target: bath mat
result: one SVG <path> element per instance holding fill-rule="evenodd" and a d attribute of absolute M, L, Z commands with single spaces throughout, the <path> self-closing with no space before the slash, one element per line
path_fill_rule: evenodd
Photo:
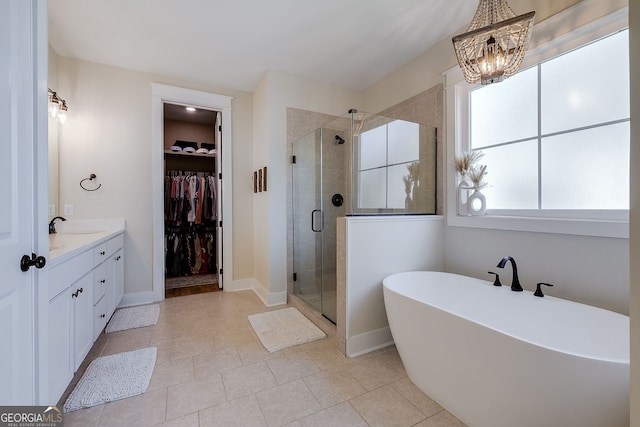
<path fill-rule="evenodd" d="M 153 304 L 151 305 L 146 305 L 130 307 L 116 310 L 109 322 L 106 328 L 106 333 L 114 332 L 118 331 L 155 325 L 158 320 L 160 308 L 158 304 Z"/>
<path fill-rule="evenodd" d="M 317 327 L 295 308 L 292 307 L 284 309 L 257 314 L 249 315 L 249 321 L 263 345 L 267 350 L 271 353 L 290 347 L 318 340 L 326 337 L 325 333 Z"/>
<path fill-rule="evenodd" d="M 141 394 L 147 390 L 155 365 L 157 350 L 155 346 L 138 350 L 100 357 L 92 361 L 78 383 L 65 402 L 63 409 L 65 413 Z"/>

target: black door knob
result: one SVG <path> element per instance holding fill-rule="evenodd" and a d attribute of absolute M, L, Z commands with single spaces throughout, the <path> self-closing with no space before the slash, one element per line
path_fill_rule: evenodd
<path fill-rule="evenodd" d="M 46 264 L 46 259 L 42 256 L 38 256 L 34 253 L 32 253 L 30 258 L 29 255 L 25 255 L 21 258 L 20 265 L 21 271 L 25 272 L 28 271 L 31 266 L 34 266 L 39 269 L 43 268 Z"/>

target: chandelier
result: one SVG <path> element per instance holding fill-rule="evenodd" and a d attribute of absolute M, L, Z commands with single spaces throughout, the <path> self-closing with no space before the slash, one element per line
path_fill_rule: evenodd
<path fill-rule="evenodd" d="M 458 62 L 464 74 L 465 80 L 470 83 L 490 84 L 503 81 L 517 72 L 525 54 L 526 47 L 530 39 L 535 15 L 534 11 L 522 15 L 516 16 L 505 0 L 480 0 L 475 14 L 467 32 L 456 36 L 452 39 Z"/>

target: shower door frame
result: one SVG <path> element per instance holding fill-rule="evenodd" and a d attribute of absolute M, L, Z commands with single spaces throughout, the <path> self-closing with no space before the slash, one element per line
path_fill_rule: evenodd
<path fill-rule="evenodd" d="M 328 285 L 325 270 L 325 266 L 324 181 L 324 135 L 325 131 L 322 127 L 301 138 L 293 144 L 293 153 L 294 157 L 292 177 L 293 185 L 292 197 L 293 239 L 293 268 L 294 272 L 293 293 L 315 309 L 332 323 L 336 324 L 336 307 L 328 307 L 325 300 L 325 289 Z M 307 181 L 301 182 L 300 173 L 306 170 L 313 175 L 314 201 L 313 206 L 298 206 L 299 203 L 309 202 L 311 191 L 302 196 L 300 190 L 300 185 L 308 189 L 311 183 Z M 311 159 L 298 155 L 300 144 L 309 143 L 303 139 L 312 137 L 311 145 L 315 156 Z M 314 260 L 309 260 L 309 247 L 314 247 Z M 309 267 L 310 263 L 314 264 L 313 273 Z M 308 251 L 301 255 L 305 247 Z M 309 239 L 314 241 L 306 241 L 304 235 Z M 316 291 L 309 293 L 314 287 Z M 317 302 L 313 302 L 315 298 L 319 298 Z"/>

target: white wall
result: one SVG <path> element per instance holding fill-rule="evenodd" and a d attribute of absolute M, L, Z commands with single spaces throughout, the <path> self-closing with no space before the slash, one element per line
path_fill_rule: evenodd
<path fill-rule="evenodd" d="M 286 204 L 287 188 L 286 172 L 291 160 L 287 158 L 286 107 L 303 109 L 327 114 L 340 115 L 346 113 L 349 108 L 358 108 L 361 102 L 361 93 L 359 92 L 275 71 L 268 71 L 254 94 L 254 139 L 253 156 L 254 170 L 267 165 L 269 178 L 269 191 L 254 195 L 254 221 L 255 239 L 256 291 L 268 305 L 278 304 L 286 302 L 287 281 L 286 214 Z"/>
<path fill-rule="evenodd" d="M 245 93 L 179 81 L 149 74 L 62 57 L 58 57 L 58 75 L 59 89 L 69 104 L 68 122 L 60 131 L 60 198 L 62 204 L 73 204 L 75 218 L 124 218 L 126 222 L 125 256 L 125 293 L 147 292 L 152 290 L 151 139 L 151 83 L 155 82 L 226 95 L 233 97 L 233 164 L 234 182 L 249 173 L 251 162 L 252 128 L 246 124 L 252 121 L 252 95 Z M 234 210 L 234 279 L 253 276 L 253 251 L 251 199 L 234 186 L 233 206 Z M 94 172 L 102 188 L 95 192 L 85 192 L 79 186 L 79 181 Z"/>
<path fill-rule="evenodd" d="M 631 425 L 635 427 L 640 426 L 640 279 L 640 122 L 638 118 L 640 114 L 640 81 L 635 77 L 631 82 L 631 153 L 630 160 L 631 164 L 630 209 L 630 264 L 631 268 L 630 277 L 631 282 L 630 287 L 631 349 Z M 640 4 L 639 0 L 632 0 L 630 4 L 630 40 L 631 76 L 640 76 Z"/>
<path fill-rule="evenodd" d="M 510 284 L 512 276 L 511 268 L 508 264 L 504 269 L 496 269 L 497 264 L 505 255 L 511 255 L 516 259 L 520 281 L 524 289 L 534 291 L 537 282 L 545 282 L 555 284 L 545 292 L 554 296 L 597 306 L 628 315 L 629 293 L 629 263 L 628 240 L 607 238 L 507 231 L 457 227 L 448 226 L 445 232 L 445 269 L 449 271 L 489 280 L 493 277 L 486 272 L 493 271 L 500 273 L 502 284 Z"/>
<path fill-rule="evenodd" d="M 554 295 L 588 303 L 628 314 L 629 282 L 629 267 L 628 240 L 584 237 L 561 235 L 453 227 L 445 228 L 445 268 L 449 271 L 479 277 L 487 277 L 486 271 L 494 268 L 500 258 L 505 255 L 512 255 L 517 259 L 525 289 L 532 289 L 537 281 L 549 281 L 557 285 L 549 293 Z M 455 65 L 456 61 L 451 41 L 448 37 L 420 56 L 364 91 L 365 110 L 378 111 L 443 81 L 442 73 Z M 563 21 L 562 26 L 552 37 L 557 36 L 627 5 L 627 0 L 615 0 L 607 2 L 584 0 L 587 7 Z M 517 14 L 536 10 L 536 22 L 540 22 L 552 15 L 578 2 L 574 0 L 566 0 L 551 2 L 539 0 L 511 0 L 510 4 Z M 532 46 L 543 42 L 533 29 Z M 453 153 L 446 153 L 446 166 L 450 167 Z M 505 271 L 509 280 L 511 272 Z"/>
<path fill-rule="evenodd" d="M 346 306 L 345 332 L 346 356 L 353 357 L 393 344 L 385 309 L 382 282 L 384 278 L 392 274 L 408 271 L 433 270 L 442 271 L 444 262 L 443 249 L 443 233 L 444 221 L 442 216 L 374 216 L 372 217 L 347 217 L 338 218 L 338 253 L 337 257 L 338 293 L 338 307 Z M 341 318 L 339 313 L 337 328 L 344 327 L 340 323 Z M 340 301 L 343 296 L 346 301 Z"/>

